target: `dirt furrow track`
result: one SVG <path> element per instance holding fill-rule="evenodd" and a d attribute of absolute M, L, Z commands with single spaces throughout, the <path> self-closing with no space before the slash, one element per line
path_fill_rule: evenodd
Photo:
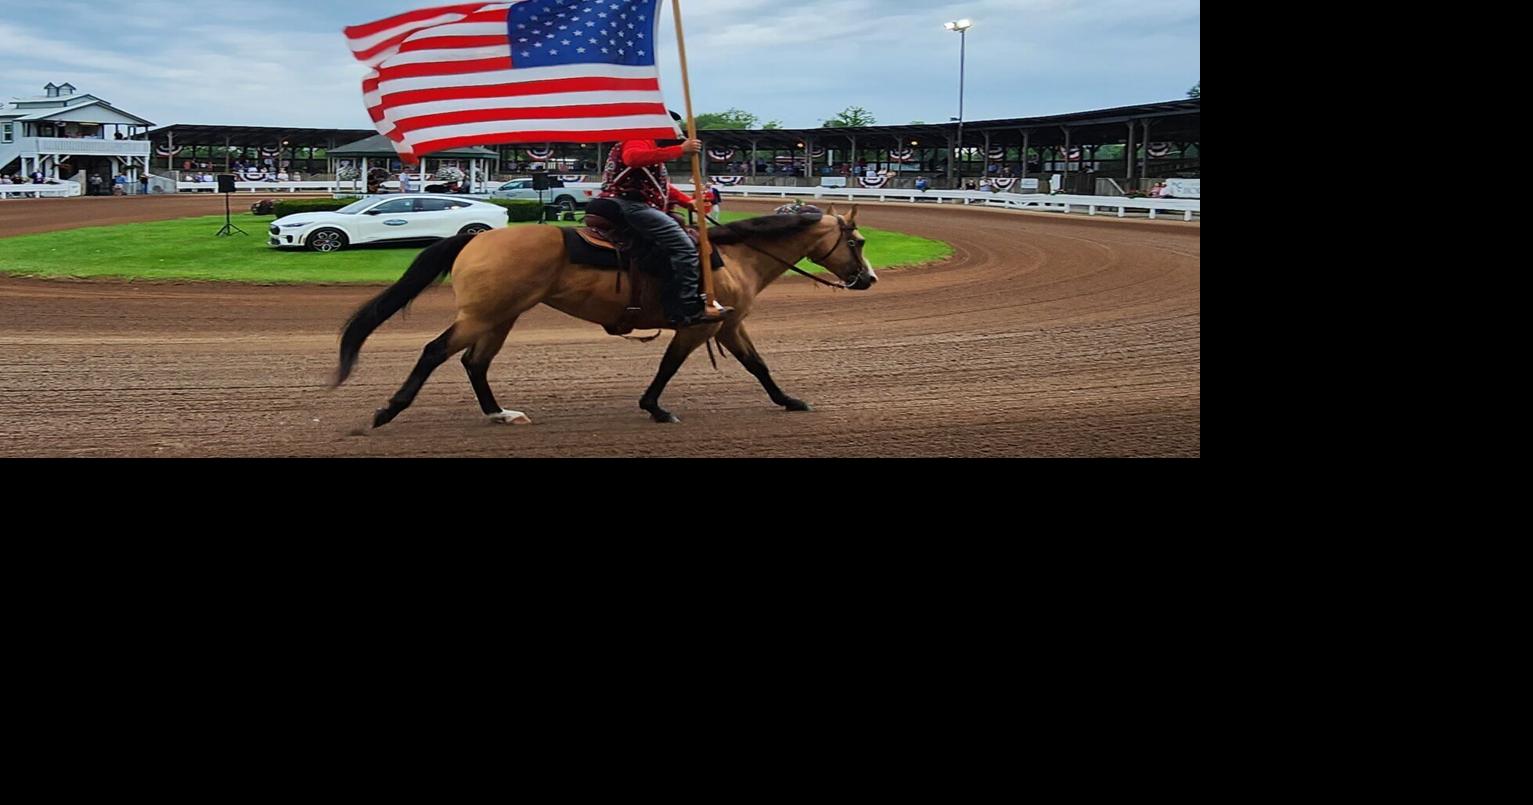
<path fill-rule="evenodd" d="M 434 288 L 370 340 L 353 381 L 335 392 L 326 388 L 341 323 L 376 287 L 291 287 L 0 280 L 0 456 L 468 456 L 489 457 L 806 456 L 865 457 L 1196 456 L 1200 454 L 1200 225 L 1014 214 L 954 207 L 864 206 L 860 224 L 946 240 L 958 253 L 941 266 L 883 273 L 869 293 L 833 292 L 793 276 L 768 289 L 749 322 L 752 335 L 785 391 L 815 404 L 816 412 L 791 414 L 773 406 L 753 378 L 730 358 L 715 372 L 701 350 L 673 381 L 663 403 L 684 420 L 678 427 L 652 424 L 636 403 L 656 370 L 666 340 L 642 346 L 606 336 L 599 328 L 542 307 L 523 317 L 490 374 L 502 404 L 531 414 L 535 426 L 511 428 L 486 424 L 456 360 L 439 369 L 414 407 L 388 428 L 355 435 L 405 378 L 423 346 L 453 319 L 451 288 Z M 112 224 L 222 211 L 207 197 L 0 202 L 0 237 L 58 227 L 64 214 Z M 770 205 L 731 202 L 730 209 L 769 211 Z"/>

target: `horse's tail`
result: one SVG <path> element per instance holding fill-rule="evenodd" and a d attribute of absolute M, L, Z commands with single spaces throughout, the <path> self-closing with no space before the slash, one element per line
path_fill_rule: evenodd
<path fill-rule="evenodd" d="M 343 329 L 340 346 L 340 362 L 331 387 L 337 387 L 346 381 L 355 366 L 361 348 L 369 336 L 388 319 L 405 307 L 431 285 L 451 272 L 457 258 L 475 235 L 467 234 L 448 238 L 433 245 L 422 252 L 398 282 L 359 308 L 350 318 Z"/>

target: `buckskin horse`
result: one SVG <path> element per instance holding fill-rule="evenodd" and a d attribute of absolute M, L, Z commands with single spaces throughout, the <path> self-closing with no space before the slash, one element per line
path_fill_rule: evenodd
<path fill-rule="evenodd" d="M 344 327 L 333 387 L 344 383 L 354 368 L 364 342 L 381 325 L 438 280 L 451 273 L 458 308 L 455 322 L 425 348 L 409 379 L 373 418 L 374 429 L 390 423 L 411 405 L 431 374 L 459 351 L 482 411 L 498 424 L 531 424 L 527 415 L 500 407 L 488 383 L 488 369 L 520 316 L 540 303 L 607 328 L 609 332 L 671 329 L 661 311 L 658 282 L 646 282 L 640 311 L 629 311 L 631 301 L 609 269 L 573 262 L 560 227 L 523 226 L 449 238 L 424 250 L 397 283 L 358 309 Z M 681 420 L 658 404 L 663 390 L 693 351 L 713 337 L 761 382 L 773 402 L 790 411 L 810 411 L 810 406 L 780 390 L 743 325 L 761 292 L 806 257 L 838 277 L 838 284 L 812 276 L 820 283 L 853 290 L 868 290 L 878 279 L 863 253 L 864 237 L 858 230 L 856 206 L 843 218 L 832 205 L 829 210 L 762 216 L 709 229 L 710 240 L 723 256 L 725 265 L 714 273 L 716 299 L 735 310 L 724 323 L 678 329 L 665 354 L 656 377 L 639 404 L 658 423 L 677 423 Z"/>

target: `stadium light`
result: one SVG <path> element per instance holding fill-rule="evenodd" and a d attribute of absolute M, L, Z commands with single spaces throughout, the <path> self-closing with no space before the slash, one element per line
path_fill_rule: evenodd
<path fill-rule="evenodd" d="M 945 28 L 949 31 L 958 32 L 961 36 L 960 87 L 960 101 L 956 147 L 950 157 L 950 167 L 957 166 L 957 175 L 960 183 L 962 179 L 961 165 L 957 162 L 963 146 L 964 111 L 965 89 L 966 46 L 966 33 L 973 25 L 972 21 L 968 19 L 945 23 Z"/>

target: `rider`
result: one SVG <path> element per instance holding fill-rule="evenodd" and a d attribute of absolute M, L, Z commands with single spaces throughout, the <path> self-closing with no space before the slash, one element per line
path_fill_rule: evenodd
<path fill-rule="evenodd" d="M 698 250 L 676 219 L 666 213 L 673 204 L 696 210 L 692 199 L 671 185 L 664 163 L 701 152 L 702 143 L 694 138 L 657 144 L 655 140 L 632 140 L 623 142 L 612 149 L 605 169 L 602 197 L 612 199 L 619 207 L 628 226 L 640 237 L 664 250 L 670 259 L 671 270 L 666 279 L 664 301 L 667 316 L 676 328 L 720 323 L 733 309 L 717 305 L 711 309 L 706 306 L 700 289 L 701 265 Z"/>

